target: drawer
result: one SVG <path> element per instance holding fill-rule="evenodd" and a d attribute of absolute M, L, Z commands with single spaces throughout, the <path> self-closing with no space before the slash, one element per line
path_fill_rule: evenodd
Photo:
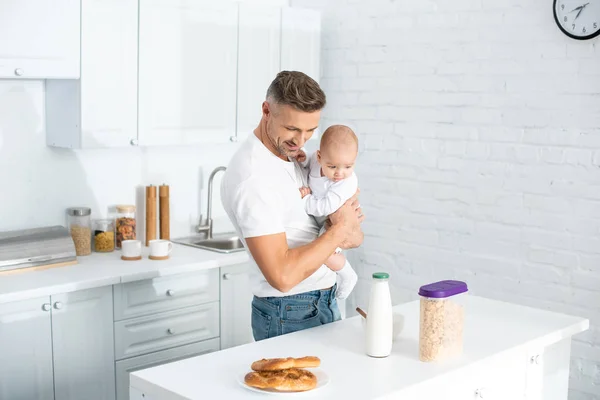
<path fill-rule="evenodd" d="M 219 268 L 191 273 L 180 274 L 114 285 L 114 320 L 118 321 L 129 318 L 142 316 L 189 306 L 203 304 L 219 300 Z"/>
<path fill-rule="evenodd" d="M 218 337 L 220 332 L 219 309 L 219 301 L 207 304 L 190 307 L 173 311 L 121 321 L 115 323 L 115 359 L 118 360 L 195 342 Z"/>
<path fill-rule="evenodd" d="M 161 351 L 116 362 L 116 378 L 117 400 L 129 400 L 129 374 L 132 372 L 191 357 L 218 351 L 220 346 L 219 339 L 217 338 Z"/>

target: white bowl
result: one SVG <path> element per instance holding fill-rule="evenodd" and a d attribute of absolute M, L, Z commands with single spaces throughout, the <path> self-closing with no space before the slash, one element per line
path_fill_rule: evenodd
<path fill-rule="evenodd" d="M 397 312 L 393 312 L 393 325 L 392 340 L 396 340 L 396 339 L 402 331 L 404 327 L 404 316 L 401 314 Z M 361 316 L 360 319 L 361 319 L 361 323 L 364 329 L 366 329 L 366 320 L 365 318 Z"/>

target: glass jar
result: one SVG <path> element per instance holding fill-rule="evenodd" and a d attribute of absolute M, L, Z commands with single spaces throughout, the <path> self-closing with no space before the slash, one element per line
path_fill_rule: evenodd
<path fill-rule="evenodd" d="M 450 280 L 445 280 L 422 286 L 419 291 L 420 299 L 420 310 L 419 359 L 424 362 L 439 361 L 447 360 L 461 355 L 463 350 L 463 337 L 466 296 L 468 289 L 465 282 Z"/>
<path fill-rule="evenodd" d="M 72 207 L 67 209 L 68 219 L 68 228 L 74 243 L 77 256 L 85 256 L 91 254 L 91 222 L 90 217 L 91 213 L 91 209 L 87 207 Z"/>
<path fill-rule="evenodd" d="M 116 224 L 116 248 L 121 248 L 121 242 L 124 240 L 136 240 L 136 226 L 135 211 L 136 209 L 134 205 L 120 205 L 116 207 L 117 211 Z"/>
<path fill-rule="evenodd" d="M 101 219 L 93 221 L 93 229 L 94 247 L 94 251 L 99 252 L 110 252 L 114 251 L 115 247 L 115 236 L 114 221 L 109 219 Z"/>

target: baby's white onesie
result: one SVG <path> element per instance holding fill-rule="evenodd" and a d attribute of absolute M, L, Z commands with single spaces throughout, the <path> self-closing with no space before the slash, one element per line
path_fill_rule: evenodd
<path fill-rule="evenodd" d="M 321 165 L 319 164 L 316 151 L 308 157 L 301 165 L 308 169 L 308 185 L 313 193 L 305 196 L 305 209 L 308 214 L 314 216 L 317 222 L 321 227 L 321 235 L 324 230 L 324 224 L 328 216 L 336 211 L 350 198 L 355 194 L 358 188 L 358 182 L 356 174 L 354 172 L 347 178 L 337 182 L 331 180 L 325 176 L 321 176 Z M 338 289 L 336 297 L 342 299 L 347 298 L 353 289 L 357 282 L 357 275 L 347 260 L 344 267 L 337 272 L 339 278 Z M 342 248 L 337 248 L 336 253 L 342 252 Z"/>

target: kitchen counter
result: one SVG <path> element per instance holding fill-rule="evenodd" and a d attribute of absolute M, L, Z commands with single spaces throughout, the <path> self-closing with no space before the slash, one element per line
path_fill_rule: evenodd
<path fill-rule="evenodd" d="M 137 261 L 123 261 L 119 250 L 109 253 L 93 253 L 88 256 L 77 257 L 78 264 L 58 267 L 42 270 L 25 270 L 10 274 L 0 275 L 0 303 L 29 299 L 36 297 L 68 292 L 162 276 L 213 268 L 247 262 L 249 258 L 245 251 L 227 254 L 219 253 L 174 243 L 170 258 L 166 260 L 150 260 L 148 256 L 149 248 L 143 246 L 142 259 Z"/>
<path fill-rule="evenodd" d="M 381 359 L 365 356 L 363 322 L 359 316 L 307 330 L 134 372 L 130 376 L 131 400 L 191 400 L 211 398 L 229 400 L 265 397 L 244 387 L 238 382 L 250 368 L 252 362 L 262 358 L 315 355 L 322 359 L 321 369 L 330 377 L 330 382 L 316 391 L 303 393 L 299 395 L 314 398 L 369 399 L 400 398 L 407 400 L 442 398 L 456 400 L 480 398 L 504 400 L 520 398 L 540 400 L 567 399 L 571 336 L 588 329 L 590 322 L 586 319 L 468 295 L 466 306 L 464 355 L 450 362 L 442 363 L 422 363 L 418 358 L 419 301 L 412 302 L 394 307 L 394 312 L 405 316 L 405 326 L 394 344 L 391 356 Z"/>

